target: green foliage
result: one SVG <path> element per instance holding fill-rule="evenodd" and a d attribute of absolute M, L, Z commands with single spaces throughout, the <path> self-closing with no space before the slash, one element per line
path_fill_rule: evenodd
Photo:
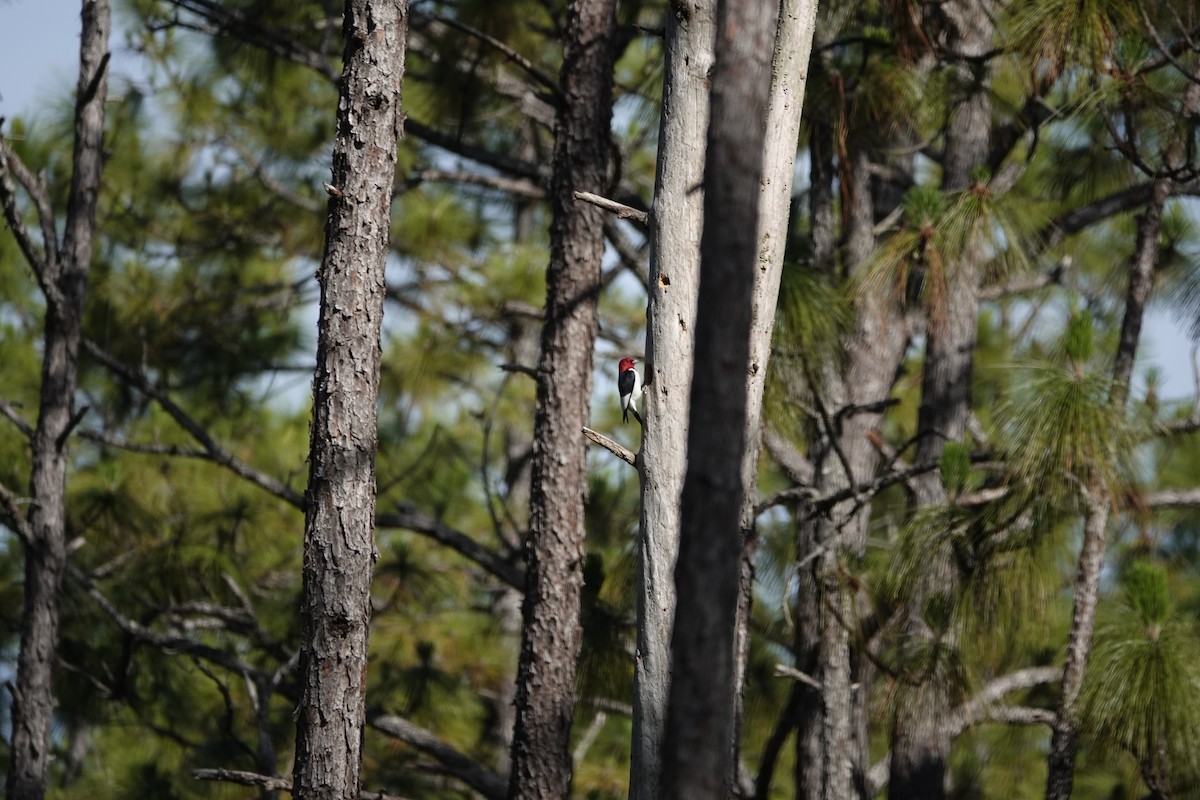
<path fill-rule="evenodd" d="M 1200 650 L 1194 619 L 1179 614 L 1172 608 L 1167 575 L 1162 567 L 1139 561 L 1130 567 L 1124 578 L 1125 602 L 1112 609 L 1099 627 L 1080 698 L 1080 713 L 1090 737 L 1100 746 L 1119 749 L 1132 754 L 1151 787 L 1186 792 L 1200 776 L 1200 763 L 1196 759 L 1194 744 L 1200 733 L 1200 686 L 1195 669 Z"/>

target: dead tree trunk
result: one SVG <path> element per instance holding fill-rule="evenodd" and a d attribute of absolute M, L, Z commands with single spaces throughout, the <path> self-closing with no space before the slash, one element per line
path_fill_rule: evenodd
<path fill-rule="evenodd" d="M 534 431 L 529 539 L 526 546 L 527 575 L 523 611 L 523 639 L 518 671 L 509 797 L 555 800 L 569 796 L 572 768 L 569 740 L 575 694 L 576 662 L 581 644 L 580 609 L 584 552 L 584 517 L 587 483 L 586 444 L 580 430 L 587 424 L 604 243 L 601 210 L 573 200 L 575 190 L 607 194 L 613 67 L 616 50 L 615 0 L 571 0 L 567 12 L 567 37 L 560 80 L 563 95 L 556 120 L 551 191 L 551 246 Z"/>
<path fill-rule="evenodd" d="M 735 697 L 731 787 L 741 784 L 738 774 L 744 679 L 750 639 L 749 624 L 753 588 L 758 465 L 761 436 L 763 399 L 790 216 L 794 168 L 817 8 L 816 0 L 781 0 L 774 41 L 763 158 L 763 180 L 760 190 L 758 233 L 759 250 L 753 295 L 749 369 L 746 375 L 747 409 L 744 453 L 742 460 L 743 500 L 741 522 L 742 549 L 735 651 Z M 750 793 L 752 786 L 741 787 Z"/>
<path fill-rule="evenodd" d="M 375 559 L 374 532 L 378 392 L 386 260 L 390 244 L 390 211 L 398 139 L 402 132 L 401 89 L 404 71 L 408 0 L 349 0 L 344 19 L 345 45 L 324 256 L 318 276 L 321 292 L 305 533 L 297 737 L 293 789 L 296 799 L 358 798 L 365 701 L 371 578 Z"/>
<path fill-rule="evenodd" d="M 65 503 L 69 435 L 85 409 L 74 410 L 83 305 L 92 256 L 97 203 L 103 162 L 103 137 L 107 88 L 111 10 L 108 0 L 86 0 L 82 5 L 82 30 L 76 100 L 73 168 L 62 247 L 53 239 L 54 219 L 41 219 L 42 230 L 47 233 L 41 254 L 31 248 L 25 252 L 45 294 L 44 346 L 38 421 L 31 442 L 30 512 L 26 531 L 24 592 L 16 682 L 13 688 L 11 750 L 6 796 L 15 800 L 38 800 L 45 795 L 47 770 L 52 754 L 49 737 L 54 710 L 53 677 L 60 613 L 60 590 L 66 566 Z M 14 172 L 11 151 L 3 147 L 0 174 L 6 183 L 5 216 L 16 214 L 7 173 Z M 17 176 L 35 198 L 41 214 L 51 201 L 43 183 Z"/>
<path fill-rule="evenodd" d="M 656 800 L 660 797 L 661 761 L 671 675 L 670 646 L 675 604 L 674 567 L 679 544 L 679 504 L 687 462 L 689 398 L 694 354 L 694 325 L 698 288 L 703 205 L 704 144 L 709 115 L 708 76 L 712 66 L 715 35 L 715 0 L 698 0 L 687 5 L 688 13 L 668 13 L 665 34 L 664 80 L 655 189 L 651 219 L 643 429 L 639 465 L 642 498 L 638 545 L 637 654 L 635 658 L 630 800 Z"/>
<path fill-rule="evenodd" d="M 672 683 L 663 761 L 663 797 L 697 800 L 727 796 L 735 671 L 734 652 L 743 487 L 741 461 L 744 449 L 753 293 L 758 252 L 758 221 L 769 81 L 769 55 L 776 22 L 775 6 L 753 0 L 719 2 L 705 173 L 704 229 L 701 241 L 701 280 L 696 320 L 696 364 L 702 365 L 706 379 L 692 382 L 687 471 L 682 497 L 680 552 L 676 569 L 677 605 L 672 637 Z"/>

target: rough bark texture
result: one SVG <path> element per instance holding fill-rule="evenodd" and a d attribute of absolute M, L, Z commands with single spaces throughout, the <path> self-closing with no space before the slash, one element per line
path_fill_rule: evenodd
<path fill-rule="evenodd" d="M 755 0 L 730 0 L 719 3 L 705 171 L 704 229 L 701 241 L 701 283 L 697 309 L 696 362 L 718 379 L 692 382 L 687 469 L 682 498 L 680 551 L 675 573 L 678 601 L 672 636 L 673 670 L 663 764 L 663 797 L 695 799 L 727 797 L 734 688 L 734 634 L 736 615 L 743 488 L 741 474 L 747 399 L 745 379 L 749 372 L 754 270 L 758 255 L 758 212 L 769 85 L 769 54 L 776 21 L 775 8 Z"/>
<path fill-rule="evenodd" d="M 709 116 L 709 72 L 712 67 L 715 36 L 715 0 L 691 0 L 675 3 L 666 23 L 663 100 L 651 225 L 642 447 L 640 452 L 641 508 L 638 545 L 639 577 L 630 788 L 630 800 L 656 800 L 660 797 L 661 761 L 671 675 L 671 628 L 675 610 L 674 568 L 679 544 L 680 500 L 687 463 L 688 414 L 694 352 L 693 322 L 696 317 L 703 210 L 704 145 Z"/>
<path fill-rule="evenodd" d="M 573 199 L 574 190 L 606 194 L 615 42 L 615 0 L 571 0 L 567 12 L 567 36 L 560 79 L 564 96 L 556 121 L 551 190 L 551 250 L 547 276 L 547 301 L 539 366 L 532 469 L 530 533 L 528 543 L 523 638 L 518 674 L 509 797 L 555 800 L 569 796 L 572 767 L 569 740 L 575 692 L 576 662 L 581 643 L 580 606 L 584 552 L 584 516 L 587 484 L 586 443 L 580 432 L 587 423 L 604 245 L 601 210 Z"/>
<path fill-rule="evenodd" d="M 742 697 L 750 637 L 749 621 L 753 587 L 754 529 L 763 399 L 790 216 L 795 159 L 817 8 L 816 0 L 780 0 L 772 61 L 758 221 L 758 259 L 755 271 L 750 342 L 750 365 L 746 376 L 747 390 L 745 449 L 742 460 L 743 501 L 741 527 L 743 542 L 736 635 L 734 733 L 732 744 L 733 767 L 737 770 L 742 714 Z M 730 786 L 737 785 L 736 775 L 730 775 Z"/>
<path fill-rule="evenodd" d="M 407 0 L 349 0 L 344 19 L 345 45 L 324 256 L 318 275 L 321 291 L 305 532 L 298 723 L 293 786 L 295 798 L 357 798 L 364 721 L 371 578 L 374 564 L 375 462 L 377 443 L 377 406 L 386 261 L 389 251 L 390 213 L 397 144 L 402 128 L 401 98 L 408 10 Z"/>
<path fill-rule="evenodd" d="M 1071 795 L 1079 735 L 1077 701 L 1092 643 L 1106 543 L 1110 487 L 1094 479 L 1089 485 L 1088 509 L 1074 587 L 1074 605 L 1063 673 L 1060 703 L 1052 728 L 1046 794 L 1047 800 L 1067 800 Z M 1111 401 L 1121 409 L 1125 407 L 1145 310 L 1157 262 L 1163 209 L 1169 190 L 1169 180 L 1157 180 L 1154 185 L 1151 198 L 1138 220 L 1137 237 L 1122 327 L 1113 368 Z"/>
<path fill-rule="evenodd" d="M 816 657 L 815 675 L 822 685 L 813 717 L 798 723 L 797 780 L 804 798 L 836 800 L 864 795 L 865 742 L 857 735 L 854 710 L 859 705 L 854 688 L 852 638 L 846 626 L 853 623 L 857 613 L 840 571 L 841 554 L 861 555 L 866 543 L 868 511 L 851 500 L 835 506 L 827 516 L 819 515 L 802 519 L 797 536 L 797 554 L 807 560 L 805 580 L 801 584 L 816 605 L 817 623 L 812 632 L 798 626 L 795 650 L 798 663 Z M 909 338 L 896 300 L 875 289 L 857 297 L 854 326 L 846 343 L 848 362 L 842 371 L 829 367 L 811 377 L 817 381 L 827 417 L 814 423 L 818 428 L 813 456 L 816 487 L 823 495 L 872 479 L 881 459 L 870 438 L 882 423 L 882 403 L 888 398 Z M 876 188 L 871 185 L 869 160 L 864 153 L 852 153 L 849 173 L 853 187 L 848 205 L 844 270 L 851 275 L 863 268 L 874 248 Z M 832 192 L 822 188 L 811 201 L 833 204 Z M 824 233 L 817 241 L 826 241 L 825 258 L 833 258 L 833 238 Z M 827 185 L 833 178 L 814 163 L 814 176 Z M 814 207 L 814 218 L 833 222 L 831 213 Z M 859 409 L 856 413 L 841 414 L 846 407 Z"/>
<path fill-rule="evenodd" d="M 60 611 L 60 591 L 67 558 L 65 539 L 65 501 L 69 435 L 73 424 L 82 311 L 92 256 L 97 202 L 103 163 L 103 135 L 107 86 L 111 10 L 108 0 L 85 0 L 82 5 L 82 30 L 76 100 L 72 175 L 62 247 L 52 240 L 45 241 L 45 263 L 33 266 L 46 293 L 43 357 L 38 421 L 32 441 L 29 528 L 32 538 L 26 543 L 23 605 L 20 627 L 20 646 L 11 712 L 10 764 L 5 795 L 16 800 L 38 800 L 45 795 L 47 770 L 51 755 L 49 736 L 54 710 L 53 677 Z"/>
<path fill-rule="evenodd" d="M 921 404 L 918 414 L 917 463 L 937 463 L 947 441 L 963 441 L 969 414 L 983 254 L 978 248 L 970 248 L 947 267 L 944 300 L 934 299 L 929 312 Z M 948 682 L 935 676 L 919 686 L 910 687 L 911 701 L 901 705 L 894 723 L 889 798 L 943 798 L 951 741 L 946 723 L 953 700 Z M 973 181 L 972 171 L 988 163 L 991 126 L 990 76 L 973 74 L 966 64 L 959 67 L 969 92 L 955 103 L 948 123 L 941 189 L 948 192 L 968 190 Z M 945 6 L 952 28 L 950 47 L 955 52 L 976 57 L 984 56 L 995 35 L 995 10 L 989 2 L 954 2 Z M 926 638 L 933 635 L 921 617 L 926 598 L 952 590 L 953 576 L 933 570 L 916 590 L 907 613 L 904 636 Z M 938 470 L 919 476 L 915 482 L 915 501 L 920 506 L 936 506 L 946 501 Z M 951 557 L 933 557 L 930 563 L 950 565 Z"/>

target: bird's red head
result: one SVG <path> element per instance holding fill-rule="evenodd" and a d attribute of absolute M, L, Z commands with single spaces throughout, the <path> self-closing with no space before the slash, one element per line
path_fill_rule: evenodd
<path fill-rule="evenodd" d="M 625 357 L 620 360 L 619 365 L 619 372 L 624 372 L 635 367 L 635 359 L 630 357 Z"/>

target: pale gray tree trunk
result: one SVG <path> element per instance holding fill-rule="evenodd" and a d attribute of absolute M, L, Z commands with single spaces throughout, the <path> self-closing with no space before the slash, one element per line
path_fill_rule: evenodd
<path fill-rule="evenodd" d="M 753 588 L 758 462 L 762 431 L 762 406 L 790 217 L 794 169 L 817 9 L 817 0 L 780 0 L 774 43 L 763 157 L 763 178 L 760 191 L 757 237 L 759 251 L 752 300 L 749 368 L 745 376 L 747 396 L 744 454 L 742 460 L 743 503 L 741 518 L 742 549 L 735 649 L 735 699 L 731 786 L 737 788 L 745 674 L 750 637 L 749 624 Z"/>
<path fill-rule="evenodd" d="M 45 295 L 44 344 L 38 419 L 31 443 L 30 503 L 25 545 L 24 598 L 20 626 L 20 643 L 11 711 L 10 764 L 5 795 L 14 800 L 39 800 L 46 792 L 47 771 L 53 752 L 49 738 L 55 705 L 53 679 L 60 613 L 60 589 L 67 564 L 65 502 L 70 430 L 79 422 L 74 406 L 83 305 L 91 265 L 98 194 L 103 163 L 103 139 L 107 90 L 111 12 L 109 0 L 86 0 L 82 4 L 82 29 L 76 99 L 72 171 L 62 245 L 54 240 L 54 220 L 42 219 L 42 230 L 47 234 L 40 257 L 31 253 L 34 270 Z M 5 146 L 5 164 L 0 173 L 11 171 Z M 49 207 L 49 196 L 41 198 Z"/>
<path fill-rule="evenodd" d="M 743 489 L 741 467 L 744 450 L 747 394 L 743 377 L 748 373 L 755 267 L 758 257 L 758 219 L 770 74 L 770 46 L 775 30 L 775 8 L 755 0 L 723 0 L 719 2 L 705 166 L 704 228 L 701 239 L 701 279 L 696 318 L 696 363 L 717 379 L 692 381 L 687 467 L 682 499 L 680 548 L 675 573 L 677 601 L 672 637 L 672 675 L 662 774 L 663 797 L 702 800 L 727 796 L 735 678 L 734 653 Z"/>
<path fill-rule="evenodd" d="M 675 606 L 674 570 L 680 531 L 680 500 L 687 462 L 689 401 L 694 355 L 694 324 L 699 283 L 700 243 L 703 220 L 705 138 L 709 119 L 709 72 L 713 64 L 716 0 L 675 0 L 668 12 L 665 31 L 664 82 L 651 226 L 642 443 L 639 458 L 642 497 L 638 544 L 639 575 L 630 790 L 630 800 L 658 800 L 660 796 L 661 760 L 671 675 L 670 642 Z"/>
<path fill-rule="evenodd" d="M 567 7 L 567 31 L 560 82 L 563 94 L 556 119 L 550 198 L 552 214 L 550 259 L 547 271 L 547 297 L 539 366 L 532 467 L 530 531 L 526 547 L 527 572 L 523 615 L 523 639 L 518 671 L 509 797 L 560 800 L 569 796 L 572 768 L 569 741 L 575 695 L 576 662 L 582 641 L 580 613 L 587 481 L 586 444 L 580 430 L 587 425 L 604 245 L 602 212 L 596 207 L 573 200 L 575 190 L 607 195 L 613 72 L 616 49 L 615 0 L 572 0 Z"/>
<path fill-rule="evenodd" d="M 297 731 L 293 792 L 297 800 L 358 798 L 365 701 L 371 580 L 376 553 L 374 542 L 378 391 L 386 262 L 390 245 L 390 214 L 398 138 L 402 133 L 401 86 L 404 73 L 408 0 L 348 0 L 344 18 L 344 66 L 341 80 L 324 257 L 318 275 L 321 292 L 306 510 Z"/>

